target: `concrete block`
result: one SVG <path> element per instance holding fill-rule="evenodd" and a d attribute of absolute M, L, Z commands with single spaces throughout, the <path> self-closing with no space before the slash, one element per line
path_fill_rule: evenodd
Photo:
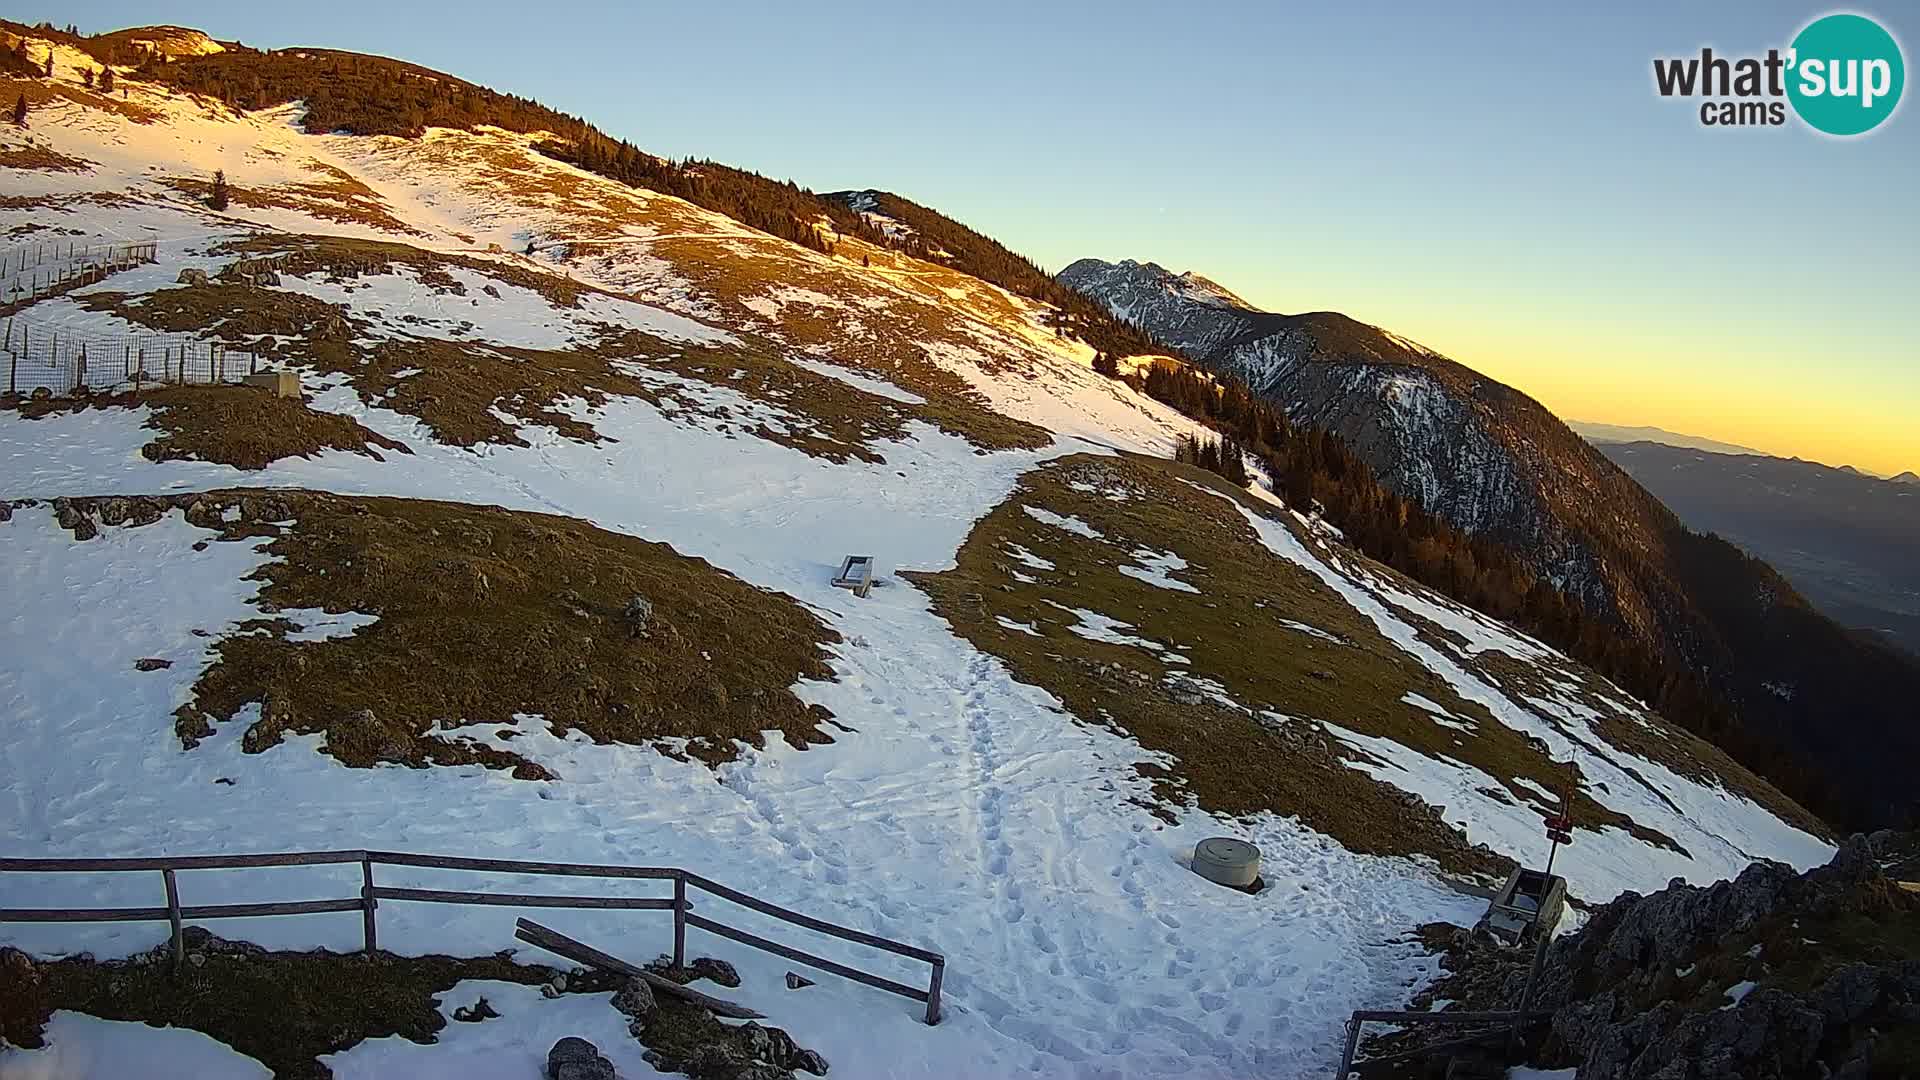
<path fill-rule="evenodd" d="M 300 379 L 296 372 L 278 370 L 255 373 L 244 376 L 243 380 L 246 385 L 259 387 L 267 390 L 282 398 L 300 398 L 302 393 Z"/>

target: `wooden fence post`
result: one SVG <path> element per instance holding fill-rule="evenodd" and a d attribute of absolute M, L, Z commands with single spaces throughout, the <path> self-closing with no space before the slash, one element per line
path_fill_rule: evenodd
<path fill-rule="evenodd" d="M 1356 1017 L 1349 1019 L 1346 1029 L 1342 1058 L 1335 1080 L 1347 1080 L 1357 1050 L 1361 1021 Z"/>
<path fill-rule="evenodd" d="M 1543 929 L 1536 933 L 1536 945 L 1528 979 L 1523 989 L 1521 1000 L 1509 1033 L 1507 1047 L 1510 1055 L 1517 1052 L 1521 1045 L 1524 1027 L 1530 1010 L 1537 982 L 1540 976 L 1547 947 L 1552 935 Z"/>
<path fill-rule="evenodd" d="M 376 918 L 375 913 L 378 901 L 373 894 L 374 885 L 371 860 L 363 855 L 361 863 L 363 874 L 362 903 L 364 951 L 370 957 L 375 954 L 377 947 Z"/>
<path fill-rule="evenodd" d="M 685 968 L 685 940 L 687 905 L 686 876 L 683 870 L 674 875 L 674 942 L 673 963 L 676 970 Z"/>
<path fill-rule="evenodd" d="M 944 972 L 944 960 L 932 963 L 926 1017 L 926 1023 L 931 1026 L 939 1024 L 941 1013 L 941 994 Z"/>
<path fill-rule="evenodd" d="M 174 974 L 178 975 L 183 971 L 185 964 L 185 956 L 181 906 L 179 898 L 175 873 L 171 868 L 162 869 L 168 906 Z"/>

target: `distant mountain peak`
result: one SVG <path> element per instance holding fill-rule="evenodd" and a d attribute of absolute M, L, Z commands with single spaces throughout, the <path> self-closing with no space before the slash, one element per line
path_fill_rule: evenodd
<path fill-rule="evenodd" d="M 1175 273 L 1155 262 L 1124 259 L 1112 264 L 1092 257 L 1076 261 L 1060 273 L 1059 279 L 1077 288 L 1076 282 L 1105 278 L 1130 281 L 1146 287 L 1160 289 L 1184 301 L 1202 303 L 1217 308 L 1256 312 L 1261 310 L 1218 282 L 1191 270 Z"/>

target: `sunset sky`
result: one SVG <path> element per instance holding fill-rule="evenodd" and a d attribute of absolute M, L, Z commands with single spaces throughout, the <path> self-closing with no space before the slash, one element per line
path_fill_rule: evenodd
<path fill-rule="evenodd" d="M 1054 269 L 1085 255 L 1198 270 L 1273 311 L 1336 309 L 1416 339 L 1532 394 L 1565 418 L 1659 427 L 1882 473 L 1920 468 L 1920 369 L 1913 314 L 1920 289 L 1920 121 L 1910 103 L 1868 137 L 1836 141 L 1800 128 L 1703 129 L 1694 104 L 1657 97 L 1650 72 L 1654 56 L 1765 54 L 1829 8 L 1768 3 L 1617 6 L 1606 12 L 1481 4 L 1470 17 L 1422 4 L 1345 5 L 1338 13 L 1287 10 L 1270 3 L 1192 7 L 1135 3 L 786 5 L 472 2 L 455 6 L 340 1 L 321 5 L 122 0 L 51 5 L 19 16 L 76 22 L 88 32 L 165 20 L 259 46 L 324 45 L 402 57 L 575 113 L 660 155 L 710 157 L 823 189 L 884 187 L 944 211 Z M 1903 41 L 1910 65 L 1920 26 L 1911 7 L 1863 8 Z"/>

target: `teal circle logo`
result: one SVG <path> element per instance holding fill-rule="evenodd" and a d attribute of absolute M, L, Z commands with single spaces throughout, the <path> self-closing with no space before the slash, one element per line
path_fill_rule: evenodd
<path fill-rule="evenodd" d="M 1792 43 L 1789 62 L 1788 97 L 1797 115 L 1816 130 L 1835 136 L 1854 136 L 1870 131 L 1893 114 L 1904 88 L 1904 63 L 1900 47 L 1891 34 L 1873 20 L 1856 14 L 1831 14 L 1816 20 L 1801 30 Z"/>

